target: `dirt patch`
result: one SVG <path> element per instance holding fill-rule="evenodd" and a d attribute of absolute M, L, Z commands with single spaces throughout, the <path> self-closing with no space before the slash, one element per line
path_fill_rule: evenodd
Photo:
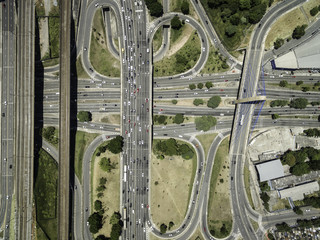
<path fill-rule="evenodd" d="M 159 228 L 162 223 L 164 223 L 168 226 L 169 221 L 173 221 L 175 225 L 170 229 L 173 230 L 180 226 L 185 216 L 188 207 L 189 191 L 190 184 L 195 166 L 193 166 L 193 160 L 185 160 L 180 156 L 171 156 L 173 157 L 166 156 L 163 160 L 157 159 L 155 155 L 152 152 L 151 179 L 151 195 L 150 204 L 151 216 L 154 223 Z"/>
<path fill-rule="evenodd" d="M 165 57 L 169 57 L 171 56 L 181 49 L 186 43 L 189 39 L 193 31 L 193 28 L 189 25 L 187 23 L 183 31 L 180 36 L 174 43 L 170 45 L 170 47 L 168 51 L 165 55 Z"/>
<path fill-rule="evenodd" d="M 39 31 L 40 45 L 41 59 L 45 57 L 46 55 L 49 56 L 49 41 L 48 43 L 49 37 L 48 22 L 48 18 L 40 18 L 38 19 L 39 25 Z"/>
<path fill-rule="evenodd" d="M 105 123 L 113 124 L 116 125 L 120 125 L 120 115 L 118 114 L 102 114 L 102 115 L 98 121 Z"/>
<path fill-rule="evenodd" d="M 103 197 L 99 198 L 102 203 L 103 207 L 105 211 L 103 215 L 104 219 L 104 223 L 103 227 L 95 236 L 102 234 L 106 236 L 110 236 L 111 229 L 112 225 L 109 224 L 110 218 L 114 212 L 118 212 L 120 207 L 119 205 L 120 199 L 120 172 L 119 165 L 120 165 L 119 161 L 120 157 L 119 154 L 113 154 L 107 150 L 106 153 L 102 153 L 99 157 L 94 157 L 92 161 L 93 161 L 92 175 L 92 205 L 91 210 L 93 211 L 93 205 L 94 201 L 98 199 L 96 190 L 99 185 L 100 178 L 104 177 L 107 179 L 107 183 L 105 185 L 106 189 L 103 192 Z M 102 157 L 110 158 L 111 163 L 115 164 L 116 168 L 112 170 L 108 173 L 100 169 L 99 163 Z"/>

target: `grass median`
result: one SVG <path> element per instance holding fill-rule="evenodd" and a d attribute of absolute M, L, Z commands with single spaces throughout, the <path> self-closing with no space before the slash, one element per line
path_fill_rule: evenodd
<path fill-rule="evenodd" d="M 99 134 L 88 133 L 86 132 L 78 131 L 77 130 L 76 135 L 75 153 L 74 166 L 75 172 L 80 182 L 81 184 L 82 182 L 82 166 L 83 156 L 85 151 L 90 144 Z"/>
<path fill-rule="evenodd" d="M 173 230 L 179 227 L 185 217 L 188 207 L 189 201 L 197 166 L 196 154 L 194 154 L 193 158 L 189 160 L 185 160 L 180 156 L 165 156 L 162 160 L 156 157 L 156 155 L 152 152 L 150 189 L 151 193 L 150 204 L 151 217 L 156 226 L 159 228 L 162 223 L 168 225 L 171 220 L 175 225 L 170 229 Z M 158 139 L 153 139 L 153 149 L 158 141 L 161 141 Z M 184 144 L 186 142 L 176 141 L 180 144 Z"/>
<path fill-rule="evenodd" d="M 156 32 L 154 35 L 153 40 L 153 52 L 156 53 L 160 48 L 162 44 L 163 38 L 163 27 L 160 27 Z"/>
<path fill-rule="evenodd" d="M 222 141 L 216 153 L 214 161 L 210 183 L 210 189 L 208 207 L 208 220 L 209 230 L 212 235 L 216 237 L 221 238 L 228 236 L 230 234 L 232 227 L 232 217 L 230 201 L 229 178 L 229 161 L 228 157 L 229 137 Z"/>
<path fill-rule="evenodd" d="M 213 141 L 218 134 L 217 133 L 213 133 L 211 134 L 207 134 L 197 135 L 197 137 L 196 137 L 200 142 L 204 150 L 205 154 L 205 159 L 207 159 L 207 156 L 211 145 Z"/>
<path fill-rule="evenodd" d="M 113 56 L 109 51 L 107 45 L 106 37 L 103 20 L 102 16 L 102 12 L 100 10 L 95 13 L 93 21 L 91 38 L 90 51 L 90 61 L 94 69 L 99 73 L 106 76 L 111 77 L 120 77 L 120 67 L 121 69 L 120 61 Z"/>
<path fill-rule="evenodd" d="M 244 181 L 245 189 L 249 203 L 253 209 L 255 209 L 252 198 L 250 188 L 250 173 L 249 169 L 245 164 L 244 169 Z"/>
<path fill-rule="evenodd" d="M 34 193 L 36 208 L 36 216 L 37 222 L 45 234 L 49 239 L 57 239 L 57 210 L 58 172 L 58 164 L 47 152 L 41 149 L 35 159 L 35 182 Z"/>
<path fill-rule="evenodd" d="M 227 59 L 219 53 L 220 52 L 216 49 L 210 44 L 210 49 L 208 59 L 204 66 L 200 72 L 200 74 L 205 74 L 223 72 L 228 71 L 230 67 L 229 66 L 226 62 Z"/>
<path fill-rule="evenodd" d="M 99 235 L 110 236 L 112 226 L 110 223 L 110 218 L 114 212 L 120 212 L 120 154 L 114 154 L 107 150 L 105 153 L 101 153 L 101 155 L 97 157 L 97 150 L 96 150 L 91 160 L 91 208 L 94 213 L 94 203 L 96 200 L 100 200 L 104 209 L 103 217 L 104 221 L 103 227 L 99 231 L 95 236 L 96 237 Z M 99 164 L 102 158 L 110 158 L 111 165 L 115 167 L 109 172 L 102 170 Z M 101 184 L 101 179 L 103 178 L 107 179 L 105 184 Z M 98 146 L 106 146 L 109 141 L 107 141 Z M 101 189 L 101 185 L 104 186 Z"/>

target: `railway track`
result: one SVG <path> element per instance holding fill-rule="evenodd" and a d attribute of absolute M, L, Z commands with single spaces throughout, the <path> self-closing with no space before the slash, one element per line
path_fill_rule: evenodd
<path fill-rule="evenodd" d="M 69 183 L 70 185 L 70 87 L 70 65 L 71 51 L 70 47 L 71 39 L 71 1 L 60 1 L 60 64 L 60 92 L 59 96 L 60 100 L 59 123 L 59 135 L 60 139 L 59 146 L 59 167 L 58 214 L 58 239 L 63 240 L 69 239 L 70 227 L 70 192 Z"/>
<path fill-rule="evenodd" d="M 18 0 L 17 5 L 18 23 L 16 27 L 17 31 L 16 37 L 17 41 L 17 48 L 15 86 L 15 117 L 14 158 L 16 165 L 16 178 L 17 208 L 16 238 L 25 240 L 32 239 L 33 233 L 32 223 L 33 195 L 33 172 L 34 168 L 33 164 L 34 156 L 34 72 L 34 40 L 35 32 L 34 17 L 35 12 L 33 0 Z"/>

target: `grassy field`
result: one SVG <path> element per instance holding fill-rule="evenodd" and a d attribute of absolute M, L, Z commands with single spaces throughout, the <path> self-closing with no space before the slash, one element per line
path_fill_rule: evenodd
<path fill-rule="evenodd" d="M 49 239 L 57 239 L 57 195 L 58 173 L 58 165 L 54 159 L 47 153 L 42 149 L 39 152 L 39 157 L 35 159 L 35 183 L 34 192 L 36 208 L 36 212 L 37 222 L 43 230 Z"/>
<path fill-rule="evenodd" d="M 80 58 L 78 58 L 76 62 L 76 66 L 77 74 L 78 79 L 86 79 L 90 78 L 89 76 L 84 69 Z"/>
<path fill-rule="evenodd" d="M 93 204 L 95 200 L 99 199 L 102 203 L 103 207 L 105 211 L 103 215 L 104 219 L 104 224 L 102 228 L 95 236 L 96 237 L 101 234 L 106 236 L 110 236 L 112 224 L 109 224 L 110 218 L 114 212 L 120 212 L 120 167 L 119 169 L 120 163 L 120 154 L 114 154 L 108 151 L 104 152 L 98 157 L 94 154 L 91 162 L 92 164 L 91 178 L 92 184 L 91 194 L 92 198 L 91 205 L 91 209 L 93 209 Z M 110 158 L 111 163 L 115 165 L 115 169 L 113 169 L 109 172 L 105 172 L 100 168 L 99 163 L 102 157 Z M 103 177 L 107 179 L 105 186 L 107 188 L 103 192 L 103 197 L 99 198 L 97 197 L 98 191 L 96 190 L 99 185 L 100 178 Z M 101 145 L 105 145 L 109 142 L 107 141 Z"/>
<path fill-rule="evenodd" d="M 107 114 L 106 116 L 101 119 L 101 122 L 105 123 L 114 124 L 120 124 L 120 114 Z"/>
<path fill-rule="evenodd" d="M 176 229 L 182 222 L 186 214 L 189 202 L 192 187 L 196 170 L 196 153 L 192 160 L 185 160 L 180 156 L 165 156 L 164 160 L 157 159 L 153 152 L 152 154 L 151 169 L 151 187 L 150 189 L 151 193 L 150 206 L 151 216 L 154 223 L 159 228 L 162 223 L 164 223 L 168 226 L 169 222 L 173 221 L 175 225 L 173 226 L 171 230 Z M 155 145 L 158 140 L 153 140 L 153 147 Z M 185 142 L 177 141 L 180 144 Z"/>
<path fill-rule="evenodd" d="M 229 180 L 229 161 L 228 157 L 229 137 L 222 141 L 217 151 L 214 161 L 210 183 L 210 190 L 208 208 L 208 222 L 210 230 L 213 236 L 220 238 L 225 237 L 230 233 L 232 226 L 232 215 L 230 207 Z M 220 230 L 224 223 L 226 230 L 226 234 L 223 234 Z"/>
<path fill-rule="evenodd" d="M 254 206 L 251 194 L 250 187 L 250 172 L 248 167 L 246 166 L 244 166 L 244 183 L 247 196 L 249 202 L 252 208 L 255 209 Z"/>
<path fill-rule="evenodd" d="M 223 72 L 228 71 L 230 67 L 228 65 L 226 62 L 226 58 L 219 54 L 218 50 L 216 50 L 210 43 L 210 49 L 208 59 L 206 63 L 200 72 L 200 74 L 205 74 L 212 73 Z"/>
<path fill-rule="evenodd" d="M 276 203 L 277 204 L 272 205 L 272 210 L 270 211 L 273 211 L 285 209 L 289 209 L 290 207 L 289 201 L 286 199 L 278 199 Z"/>
<path fill-rule="evenodd" d="M 207 159 L 207 156 L 211 145 L 213 141 L 218 134 L 217 133 L 213 133 L 211 134 L 207 134 L 197 135 L 197 137 L 196 137 L 200 142 L 203 147 L 205 154 L 205 159 Z"/>
<path fill-rule="evenodd" d="M 43 67 L 55 66 L 55 65 L 59 64 L 60 59 L 57 57 L 58 58 L 47 59 L 49 60 L 42 61 Z"/>
<path fill-rule="evenodd" d="M 271 29 L 268 34 L 265 43 L 265 48 L 268 49 L 273 46 L 274 41 L 275 42 L 277 38 L 281 38 L 285 39 L 292 36 L 293 29 L 299 25 L 308 24 L 308 23 L 305 17 L 299 8 L 297 8 L 279 18 L 271 27 Z"/>
<path fill-rule="evenodd" d="M 163 36 L 163 29 L 161 26 L 156 32 L 154 35 L 152 43 L 153 43 L 153 51 L 154 53 L 158 51 L 160 48 L 162 44 Z"/>
<path fill-rule="evenodd" d="M 172 75 L 182 73 L 190 69 L 195 65 L 199 58 L 201 49 L 200 40 L 197 34 L 194 32 L 183 47 L 173 55 L 172 56 L 163 58 L 164 59 L 154 64 L 154 73 L 155 77 L 158 77 Z M 179 54 L 183 58 L 189 62 L 185 65 L 184 65 L 177 63 L 176 56 Z"/>
<path fill-rule="evenodd" d="M 311 16 L 310 11 L 313 8 L 320 5 L 319 0 L 311 0 L 307 1 L 307 2 L 303 4 L 303 7 L 307 15 L 309 20 L 312 21 L 316 20 L 316 19 L 319 15 L 320 13 L 318 12 L 319 13 L 315 16 Z"/>
<path fill-rule="evenodd" d="M 106 44 L 106 39 L 102 16 L 101 11 L 97 11 L 94 17 L 92 27 L 93 29 L 91 37 L 90 52 L 90 60 L 93 67 L 96 71 L 103 75 L 111 77 L 120 77 L 120 64 L 119 60 L 114 57 L 109 51 Z"/>
<path fill-rule="evenodd" d="M 190 0 L 173 0 L 175 1 L 170 1 L 169 4 L 169 11 L 172 12 L 181 12 L 181 5 L 183 1 L 187 1 L 189 4 L 189 15 L 196 19 L 198 19 L 197 13 L 196 12 Z"/>
<path fill-rule="evenodd" d="M 295 83 L 288 83 L 288 85 L 284 88 L 287 88 L 293 90 L 301 90 L 301 92 L 303 88 L 306 87 L 310 89 L 310 91 L 314 91 L 318 92 L 320 91 L 320 87 L 318 86 L 314 86 L 314 84 L 306 84 L 304 83 L 300 85 L 296 85 Z M 269 83 L 267 84 L 266 85 L 266 86 L 275 87 L 279 88 L 280 89 L 284 87 L 280 87 L 279 84 L 275 83 Z"/>
<path fill-rule="evenodd" d="M 200 227 L 198 227 L 193 234 L 188 240 L 204 240 L 204 238 L 200 229 Z"/>
<path fill-rule="evenodd" d="M 55 58 L 59 57 L 60 49 L 59 45 L 60 43 L 60 18 L 55 16 L 59 16 L 60 11 L 58 6 L 52 6 L 51 10 L 49 14 L 50 17 L 48 18 L 49 34 L 50 58 Z"/>
<path fill-rule="evenodd" d="M 75 154 L 74 166 L 75 172 L 81 184 L 82 180 L 82 162 L 84 153 L 86 149 L 89 145 L 99 134 L 88 133 L 80 131 L 77 131 L 76 134 Z"/>

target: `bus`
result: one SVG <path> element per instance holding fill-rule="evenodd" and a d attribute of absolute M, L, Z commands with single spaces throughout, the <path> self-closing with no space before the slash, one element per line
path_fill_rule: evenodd
<path fill-rule="evenodd" d="M 127 216 L 126 209 L 125 207 L 123 210 L 123 217 L 124 229 L 126 229 Z"/>
<path fill-rule="evenodd" d="M 240 122 L 240 126 L 242 126 L 243 125 L 244 115 L 242 114 Z"/>

